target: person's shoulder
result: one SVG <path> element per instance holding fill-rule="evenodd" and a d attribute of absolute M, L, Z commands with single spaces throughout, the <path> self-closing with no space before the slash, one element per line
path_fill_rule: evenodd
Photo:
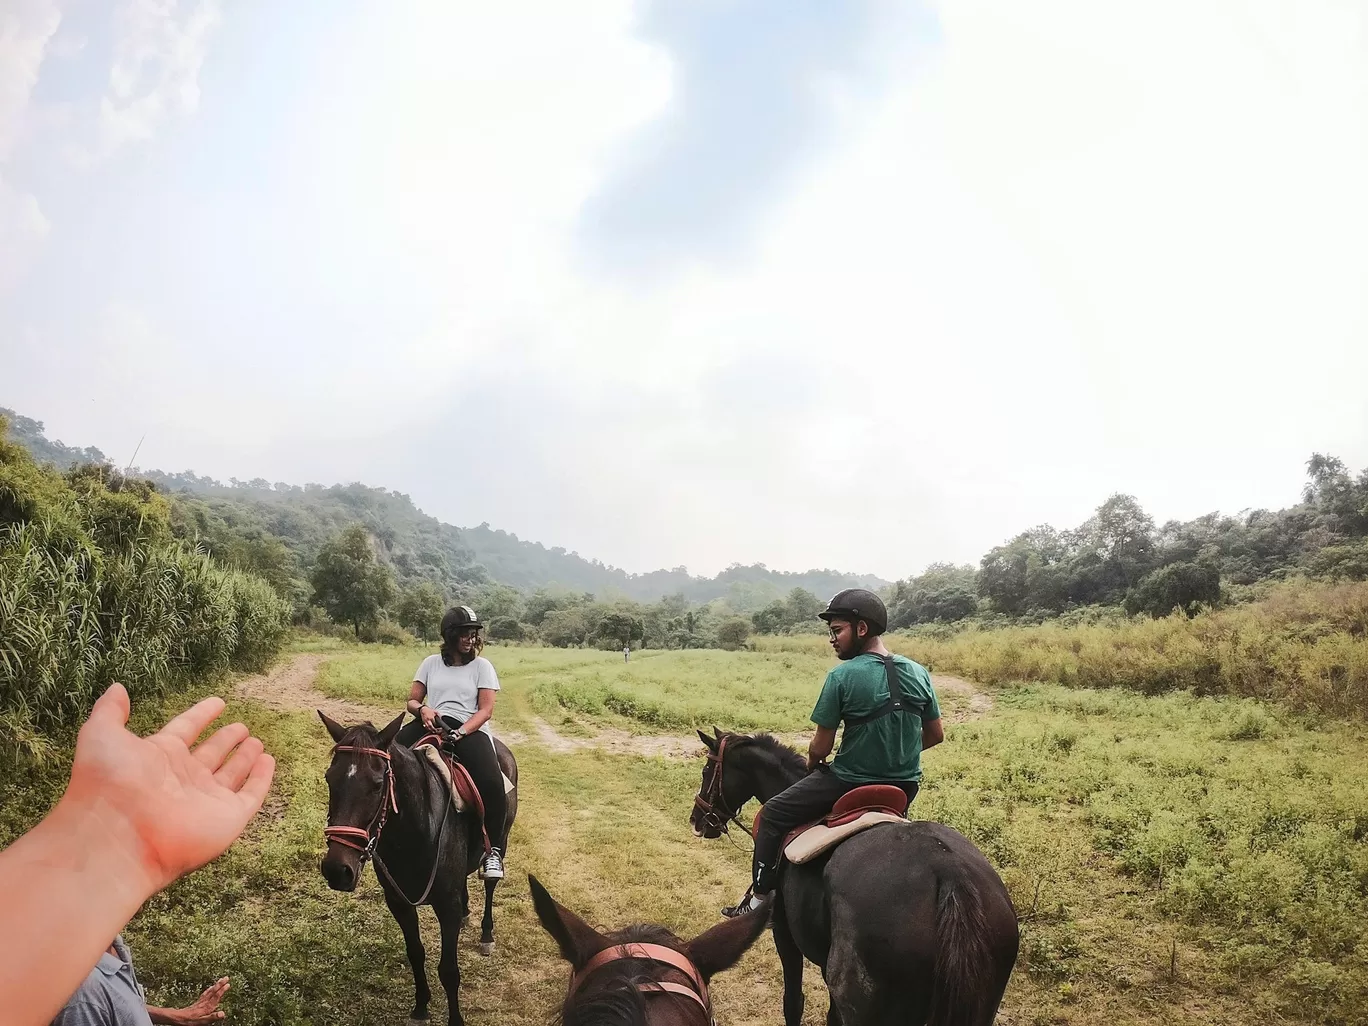
<path fill-rule="evenodd" d="M 419 665 L 420 670 L 430 669 L 436 663 L 440 663 L 441 657 L 439 653 L 432 653 L 422 659 Z"/>
<path fill-rule="evenodd" d="M 895 663 L 908 666 L 911 670 L 914 678 L 928 689 L 932 689 L 932 680 L 930 672 L 925 666 L 905 656 L 894 654 Z"/>
<path fill-rule="evenodd" d="M 491 661 L 483 655 L 477 655 L 472 662 L 481 672 L 487 671 L 494 672 L 494 667 Z"/>

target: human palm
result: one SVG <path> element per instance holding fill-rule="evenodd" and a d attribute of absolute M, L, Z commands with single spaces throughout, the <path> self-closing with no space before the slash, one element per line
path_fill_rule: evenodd
<path fill-rule="evenodd" d="M 209 697 L 171 720 L 159 732 L 142 739 L 126 729 L 130 701 L 122 685 L 113 684 L 97 702 L 79 735 L 66 799 L 97 819 L 113 838 L 126 844 L 138 867 L 146 873 L 150 893 L 214 858 L 230 846 L 262 804 L 274 773 L 274 761 L 241 722 L 224 726 L 196 746 L 197 738 L 224 709 L 223 700 Z"/>

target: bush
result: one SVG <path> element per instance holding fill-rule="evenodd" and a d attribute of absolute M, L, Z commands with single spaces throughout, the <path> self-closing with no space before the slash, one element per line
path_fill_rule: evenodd
<path fill-rule="evenodd" d="M 291 607 L 260 577 L 225 568 L 171 538 L 167 506 L 149 485 L 77 467 L 68 480 L 35 464 L 25 451 L 0 439 L 0 757 L 42 757 L 53 752 L 51 734 L 76 727 L 110 681 L 121 681 L 135 700 L 167 694 L 204 675 L 232 668 L 259 669 L 278 651 L 291 622 Z"/>
<path fill-rule="evenodd" d="M 1151 693 L 1188 688 L 1200 694 L 1227 694 L 1282 702 L 1295 708 L 1368 715 L 1368 584 L 1321 585 L 1295 580 L 1268 590 L 1260 601 L 1247 605 L 1159 619 L 1138 618 L 1069 627 L 1053 622 L 1037 626 L 966 630 L 940 637 L 917 634 L 891 636 L 890 645 L 939 672 L 958 672 L 982 682 L 1048 681 L 1081 687 L 1121 687 Z"/>

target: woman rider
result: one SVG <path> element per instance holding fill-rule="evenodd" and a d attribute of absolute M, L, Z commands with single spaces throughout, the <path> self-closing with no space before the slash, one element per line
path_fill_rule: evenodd
<path fill-rule="evenodd" d="M 480 654 L 484 644 L 479 632 L 483 626 L 470 606 L 460 605 L 448 610 L 441 622 L 442 650 L 424 659 L 415 673 L 406 708 L 416 719 L 403 727 L 395 740 L 409 746 L 435 728 L 439 717 L 455 734 L 448 748 L 471 775 L 483 803 L 490 849 L 482 864 L 482 876 L 487 879 L 501 879 L 504 875 L 505 825 L 507 805 L 502 775 L 489 726 L 500 684 L 492 664 Z"/>

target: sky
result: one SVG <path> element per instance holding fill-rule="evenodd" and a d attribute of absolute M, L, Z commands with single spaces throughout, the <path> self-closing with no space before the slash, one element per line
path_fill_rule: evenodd
<path fill-rule="evenodd" d="M 1158 521 L 1295 502 L 1312 451 L 1368 463 L 1368 0 L 1039 1 L 1035 3 L 752 0 L 455 3 L 448 0 L 282 4 L 256 0 L 0 0 L 0 403 L 43 421 L 62 440 L 150 468 L 297 483 L 359 481 L 408 493 L 425 511 L 456 525 L 488 524 L 636 572 L 681 565 L 708 575 L 734 562 L 908 576 L 934 561 L 967 562 L 1035 523 L 1075 526 L 1112 492 L 1133 493 Z"/>

